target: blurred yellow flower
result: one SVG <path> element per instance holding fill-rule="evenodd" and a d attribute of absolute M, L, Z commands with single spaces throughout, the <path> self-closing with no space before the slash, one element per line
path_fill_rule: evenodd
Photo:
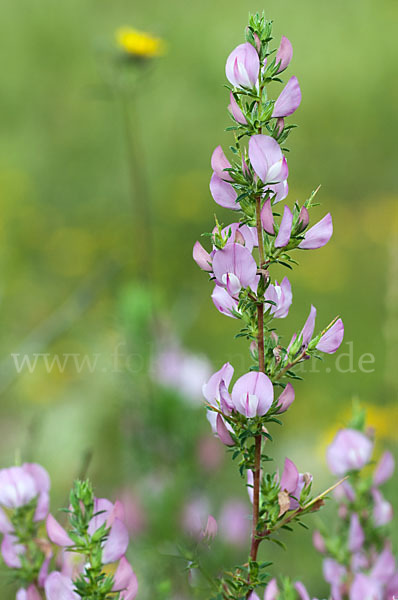
<path fill-rule="evenodd" d="M 117 30 L 116 35 L 117 43 L 122 50 L 129 55 L 144 58 L 151 58 L 164 55 L 166 51 L 165 41 L 160 38 L 155 37 L 151 34 L 127 27 L 124 27 Z"/>

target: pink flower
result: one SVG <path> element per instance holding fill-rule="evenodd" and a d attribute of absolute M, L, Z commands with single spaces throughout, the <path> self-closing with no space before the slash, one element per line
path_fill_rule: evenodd
<path fill-rule="evenodd" d="M 229 173 L 228 169 L 231 169 L 232 167 L 230 163 L 226 157 L 220 145 L 214 149 L 211 159 L 211 166 L 215 174 L 221 179 L 227 181 L 233 181 Z"/>
<path fill-rule="evenodd" d="M 229 56 L 226 63 L 226 75 L 231 84 L 236 87 L 246 87 L 251 88 L 255 86 L 258 80 L 260 65 L 259 57 L 257 51 L 250 43 L 247 42 L 236 47 Z"/>
<path fill-rule="evenodd" d="M 235 384 L 232 391 L 232 403 L 235 410 L 248 418 L 252 418 L 257 415 L 261 416 L 266 414 L 270 408 L 273 402 L 273 385 L 269 378 L 262 372 L 249 372 L 238 379 Z"/>
<path fill-rule="evenodd" d="M 129 542 L 127 529 L 122 520 L 122 506 L 120 502 L 113 504 L 108 499 L 96 498 L 94 512 L 98 514 L 91 519 L 88 528 L 88 532 L 91 537 L 104 524 L 110 529 L 108 537 L 105 542 L 102 551 L 102 558 L 103 564 L 111 563 L 120 559 L 125 553 Z M 46 526 L 49 539 L 54 543 L 62 547 L 74 546 L 74 543 L 65 530 L 50 514 L 47 518 Z"/>
<path fill-rule="evenodd" d="M 220 536 L 229 544 L 240 547 L 245 545 L 250 531 L 249 512 L 247 505 L 239 500 L 230 500 L 223 506 L 219 520 L 219 526 Z"/>
<path fill-rule="evenodd" d="M 293 51 L 292 45 L 288 38 L 284 36 L 282 36 L 280 44 L 276 56 L 276 62 L 277 66 L 280 62 L 278 73 L 279 73 L 286 69 L 292 59 Z"/>
<path fill-rule="evenodd" d="M 218 250 L 214 253 L 213 260 L 213 273 L 218 284 L 226 288 L 228 292 L 231 296 L 235 296 L 242 288 L 250 287 L 253 291 L 257 290 L 259 278 L 257 274 L 257 265 L 253 257 L 248 249 L 240 244 L 232 243 L 225 246 L 222 250 Z"/>
<path fill-rule="evenodd" d="M 232 210 L 240 210 L 240 204 L 236 202 L 237 194 L 231 184 L 227 182 L 222 179 L 214 172 L 210 181 L 210 190 L 213 198 L 216 203 L 225 208 L 228 208 Z"/>
<path fill-rule="evenodd" d="M 47 600 L 79 600 L 80 596 L 74 591 L 74 585 L 72 579 L 58 572 L 53 572 L 47 577 L 45 584 L 45 592 Z"/>
<path fill-rule="evenodd" d="M 394 472 L 395 466 L 395 460 L 391 452 L 387 451 L 382 455 L 377 465 L 373 474 L 373 483 L 375 486 L 379 486 L 383 484 L 391 478 Z"/>
<path fill-rule="evenodd" d="M 275 247 L 277 248 L 282 247 L 286 247 L 289 243 L 291 235 L 293 220 L 293 215 L 289 207 L 285 205 L 284 211 L 279 229 L 278 234 L 275 240 Z"/>
<path fill-rule="evenodd" d="M 227 290 L 219 285 L 215 285 L 211 298 L 218 311 L 225 315 L 229 317 L 236 318 L 234 312 L 238 312 L 238 301 L 231 297 Z"/>
<path fill-rule="evenodd" d="M 342 320 L 338 319 L 323 335 L 320 340 L 316 346 L 316 349 L 325 353 L 331 354 L 337 351 L 341 344 L 344 336 L 344 325 Z"/>
<path fill-rule="evenodd" d="M 198 240 L 194 245 L 193 250 L 193 258 L 197 265 L 204 271 L 211 272 L 212 268 L 211 263 L 212 263 L 212 259 L 209 253 L 205 250 Z"/>
<path fill-rule="evenodd" d="M 17 592 L 16 596 L 16 600 L 41 600 L 42 597 L 36 587 L 32 583 L 26 590 L 22 588 Z"/>
<path fill-rule="evenodd" d="M 360 573 L 355 575 L 352 585 L 350 589 L 349 600 L 383 600 L 383 594 L 382 587 L 378 581 L 374 579 L 370 576 Z"/>
<path fill-rule="evenodd" d="M 294 510 L 299 507 L 299 501 L 302 490 L 309 485 L 312 480 L 312 476 L 308 474 L 300 474 L 295 464 L 290 459 L 286 458 L 285 461 L 284 468 L 280 482 L 280 486 L 281 490 L 287 492 L 291 496 L 290 505 L 290 510 Z"/>
<path fill-rule="evenodd" d="M 270 314 L 275 318 L 284 318 L 288 315 L 289 309 L 292 303 L 292 296 L 291 285 L 287 277 L 284 277 L 280 285 L 275 280 L 275 284 L 270 284 L 267 289 L 265 295 L 265 300 L 274 302 L 276 304 L 269 304 L 270 310 Z"/>
<path fill-rule="evenodd" d="M 114 584 L 112 590 L 115 592 L 120 590 L 120 600 L 134 600 L 138 591 L 138 583 L 137 578 L 131 566 L 125 557 L 123 556 L 120 560 L 114 576 Z"/>
<path fill-rule="evenodd" d="M 318 552 L 322 553 L 322 554 L 326 552 L 326 547 L 324 539 L 320 532 L 317 530 L 313 532 L 312 542 L 313 540 L 313 545 Z"/>
<path fill-rule="evenodd" d="M 349 533 L 348 544 L 348 548 L 351 553 L 355 553 L 359 551 L 362 547 L 365 539 L 365 535 L 361 525 L 357 513 L 352 513 L 350 521 Z"/>
<path fill-rule="evenodd" d="M 247 121 L 232 92 L 230 94 L 230 103 L 228 107 L 229 110 L 234 118 L 239 124 L 246 125 Z"/>
<path fill-rule="evenodd" d="M 282 91 L 275 103 L 272 117 L 277 118 L 289 116 L 297 109 L 301 102 L 301 92 L 297 77 L 292 76 Z"/>
<path fill-rule="evenodd" d="M 265 590 L 264 596 L 264 600 L 277 600 L 277 599 L 279 595 L 279 591 L 276 579 L 274 578 L 269 581 Z"/>
<path fill-rule="evenodd" d="M 391 504 L 384 498 L 382 494 L 378 489 L 374 488 L 372 491 L 373 501 L 374 499 L 373 515 L 373 519 L 376 526 L 380 527 L 385 525 L 391 521 L 393 517 L 393 509 Z"/>
<path fill-rule="evenodd" d="M 360 470 L 370 461 L 373 449 L 373 444 L 371 440 L 362 433 L 356 430 L 347 428 L 339 431 L 330 445 L 327 450 L 327 459 L 328 465 L 332 473 L 339 476 L 343 476 L 348 472 L 354 470 Z"/>
<path fill-rule="evenodd" d="M 292 384 L 288 382 L 285 387 L 283 391 L 280 395 L 278 399 L 278 408 L 277 415 L 287 411 L 288 409 L 294 401 L 295 397 L 295 392 Z"/>
<path fill-rule="evenodd" d="M 46 516 L 48 512 L 50 481 L 47 471 L 40 465 L 33 463 L 26 463 L 19 467 L 14 467 L 0 470 L 0 504 L 9 509 L 14 509 L 25 505 L 35 498 L 37 498 L 37 506 L 35 516 L 36 521 L 43 520 Z"/>
<path fill-rule="evenodd" d="M 273 138 L 263 134 L 259 134 L 251 137 L 249 141 L 249 158 L 255 172 L 264 184 L 270 183 L 271 184 L 278 183 L 286 180 L 288 176 L 288 168 L 286 160 L 277 141 Z"/>
<path fill-rule="evenodd" d="M 332 218 L 329 212 L 325 217 L 307 231 L 304 236 L 304 240 L 298 245 L 299 248 L 304 249 L 317 249 L 327 244 L 331 237 L 333 233 L 333 225 Z"/>

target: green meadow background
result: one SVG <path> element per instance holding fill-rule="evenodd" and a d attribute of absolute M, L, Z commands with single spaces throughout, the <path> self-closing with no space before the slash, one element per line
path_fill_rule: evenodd
<path fill-rule="evenodd" d="M 177 543 L 185 544 L 181 521 L 185 505 L 194 498 L 218 518 L 225 500 L 231 497 L 247 504 L 246 491 L 229 456 L 213 442 L 199 397 L 188 403 L 183 392 L 159 386 L 149 374 L 159 340 L 167 346 L 171 330 L 183 348 L 218 368 L 229 359 L 240 375 L 250 363 L 245 342 L 232 340 L 238 324 L 218 314 L 210 299 L 211 286 L 192 260 L 192 247 L 203 231 L 211 231 L 214 211 L 226 224 L 232 216 L 214 204 L 209 192 L 210 156 L 216 144 L 229 145 L 225 60 L 232 48 L 242 41 L 248 12 L 263 11 L 275 22 L 275 44 L 284 33 L 295 47 L 288 75 L 298 76 L 304 100 L 291 121 L 299 125 L 289 139 L 289 201 L 302 201 L 321 183 L 320 206 L 314 210 L 313 219 L 332 211 L 335 235 L 325 248 L 299 255 L 300 266 L 290 276 L 295 298 L 288 317 L 279 326 L 286 338 L 303 324 L 312 302 L 317 307 L 319 328 L 339 313 L 345 322 L 345 339 L 339 353 L 316 365 L 296 387 L 296 402 L 284 419 L 283 429 L 273 429 L 275 468 L 281 466 L 286 455 L 315 476 L 315 491 L 332 484 L 323 455 L 335 431 L 349 419 L 352 402 L 357 399 L 368 407 L 369 421 L 377 434 L 376 458 L 384 448 L 397 449 L 398 233 L 396 151 L 398 85 L 396 75 L 396 28 L 398 5 L 394 0 L 296 1 L 240 2 L 233 0 L 182 2 L 103 0 L 2 0 L 0 27 L 0 467 L 24 460 L 41 462 L 49 471 L 53 485 L 52 511 L 65 504 L 70 484 L 79 473 L 88 473 L 98 494 L 114 498 L 124 489 L 135 501 L 136 518 L 129 556 L 141 582 L 139 598 L 192 598 L 183 559 L 174 559 Z M 272 571 L 303 579 L 313 596 L 326 597 L 320 559 L 311 545 L 311 529 L 318 519 L 308 519 L 310 531 L 299 530 L 288 540 L 288 551 L 264 545 L 262 557 L 276 561 Z M 114 41 L 116 28 L 126 25 L 153 32 L 167 41 L 167 55 L 143 66 L 122 63 Z M 41 359 L 32 371 L 16 369 L 15 357 L 34 354 L 99 356 L 96 368 L 47 368 Z M 245 550 L 217 537 L 211 558 L 206 552 L 203 559 L 211 573 L 244 560 Z M 1 598 L 16 597 L 4 568 L 0 572 Z M 385 488 L 396 509 L 398 501 L 396 479 Z M 126 135 L 126 106 L 130 120 L 130 139 Z M 195 592 L 200 599 L 207 596 L 199 587 Z M 394 543 L 397 551 L 398 529 L 395 524 Z"/>

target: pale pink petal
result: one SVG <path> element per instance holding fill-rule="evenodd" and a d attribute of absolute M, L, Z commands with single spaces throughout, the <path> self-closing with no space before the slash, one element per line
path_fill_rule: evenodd
<path fill-rule="evenodd" d="M 110 530 L 109 536 L 104 545 L 102 553 L 102 559 L 104 564 L 108 564 L 119 560 L 125 553 L 127 549 L 129 541 L 129 538 L 127 529 L 123 522 L 116 518 Z"/>
<path fill-rule="evenodd" d="M 282 91 L 275 103 L 272 115 L 273 118 L 290 116 L 297 109 L 301 102 L 301 92 L 297 77 L 292 76 Z"/>
<path fill-rule="evenodd" d="M 290 459 L 286 458 L 285 461 L 284 468 L 280 483 L 281 490 L 287 491 L 289 494 L 293 494 L 297 487 L 299 480 L 299 473 L 296 466 Z"/>
<path fill-rule="evenodd" d="M 327 244 L 331 237 L 333 232 L 333 225 L 332 218 L 329 212 L 324 218 L 306 232 L 304 239 L 299 245 L 298 247 L 302 249 L 317 249 Z"/>
<path fill-rule="evenodd" d="M 290 240 L 291 232 L 292 231 L 293 215 L 288 206 L 285 206 L 283 215 L 278 234 L 275 241 L 275 248 L 283 247 L 287 246 Z"/>
<path fill-rule="evenodd" d="M 55 544 L 59 546 L 72 546 L 75 544 L 68 535 L 66 531 L 56 520 L 50 513 L 46 520 L 46 524 L 47 534 L 50 540 Z"/>
<path fill-rule="evenodd" d="M 198 240 L 194 245 L 193 250 L 193 258 L 197 265 L 204 271 L 211 272 L 212 270 L 211 264 L 212 260 L 210 255 L 202 246 Z"/>
<path fill-rule="evenodd" d="M 231 91 L 230 96 L 230 103 L 229 107 L 228 107 L 235 120 L 239 123 L 243 125 L 247 125 L 247 121 L 241 109 L 236 101 L 233 93 Z"/>
<path fill-rule="evenodd" d="M 236 202 L 237 194 L 233 187 L 214 173 L 213 174 L 210 181 L 210 190 L 213 198 L 216 203 L 225 208 L 228 208 L 232 210 L 240 210 L 240 204 Z"/>
<path fill-rule="evenodd" d="M 278 69 L 278 73 L 279 73 L 286 69 L 292 59 L 293 51 L 292 45 L 288 38 L 284 36 L 282 36 L 280 44 L 276 56 L 276 65 L 280 64 Z"/>
<path fill-rule="evenodd" d="M 337 351 L 341 344 L 344 336 L 344 326 L 342 320 L 338 319 L 334 324 L 321 338 L 316 347 L 320 351 L 331 354 Z"/>

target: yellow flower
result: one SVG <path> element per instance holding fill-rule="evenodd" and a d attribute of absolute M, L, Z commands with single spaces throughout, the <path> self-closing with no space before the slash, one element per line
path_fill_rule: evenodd
<path fill-rule="evenodd" d="M 117 42 L 120 48 L 127 54 L 131 56 L 146 58 L 150 58 L 164 55 L 166 50 L 165 41 L 160 38 L 155 37 L 150 34 L 132 28 L 124 27 L 117 30 L 116 35 Z"/>

